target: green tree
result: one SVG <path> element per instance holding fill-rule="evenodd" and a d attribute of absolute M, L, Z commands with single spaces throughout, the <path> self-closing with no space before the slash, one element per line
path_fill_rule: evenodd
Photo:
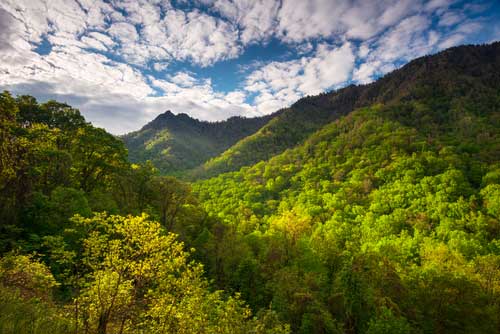
<path fill-rule="evenodd" d="M 96 333 L 122 333 L 135 332 L 140 329 L 152 333 L 201 333 L 247 333 L 254 324 L 250 311 L 237 296 L 225 299 L 221 292 L 209 292 L 207 282 L 203 277 L 202 266 L 189 261 L 189 254 L 183 250 L 183 245 L 175 240 L 175 234 L 164 235 L 159 224 L 148 220 L 146 216 L 133 217 L 107 216 L 99 214 L 91 218 L 76 217 L 74 223 L 84 226 L 89 236 L 83 241 L 84 251 L 84 261 L 90 270 L 86 278 L 87 282 L 86 286 L 76 301 L 80 306 L 80 321 L 84 329 Z"/>
<path fill-rule="evenodd" d="M 53 302 L 52 293 L 57 283 L 47 267 L 30 256 L 9 253 L 0 259 L 0 332 L 8 334 L 42 334 L 48 331 L 55 333 L 69 332 L 72 323 L 65 316 L 65 311 L 56 307 Z"/>
<path fill-rule="evenodd" d="M 152 202 L 158 215 L 161 225 L 168 231 L 172 232 L 175 224 L 180 215 L 183 213 L 183 209 L 186 205 L 195 203 L 195 199 L 192 195 L 190 186 L 173 177 L 166 176 L 153 177 L 150 183 L 150 190 L 154 196 Z"/>

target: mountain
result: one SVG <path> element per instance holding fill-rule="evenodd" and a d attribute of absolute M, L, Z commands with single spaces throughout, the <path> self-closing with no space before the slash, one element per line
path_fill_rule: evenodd
<path fill-rule="evenodd" d="M 241 139 L 254 133 L 277 114 L 254 118 L 232 117 L 225 121 L 217 122 L 200 121 L 182 113 L 175 115 L 170 110 L 158 116 L 140 130 L 121 136 L 129 152 L 129 158 L 131 162 L 142 162 L 149 160 L 163 173 L 173 173 L 193 168 L 203 163 L 209 159 L 221 153 Z"/>
<path fill-rule="evenodd" d="M 206 269 L 219 287 L 239 292 L 254 310 L 271 306 L 291 327 L 293 333 L 500 333 L 500 99 L 500 42 L 491 45 L 459 47 L 417 60 L 371 85 L 354 88 L 305 100 L 301 103 L 325 99 L 325 104 L 348 91 L 359 94 L 355 103 L 374 103 L 354 110 L 321 127 L 296 146 L 261 162 L 194 183 L 193 189 L 209 216 L 222 222 L 195 247 L 203 254 L 209 254 Z M 293 108 L 276 118 L 245 142 L 281 140 L 276 132 L 264 132 L 272 125 L 276 130 L 284 117 L 293 113 Z M 272 153 L 261 151 L 261 158 Z"/>
<path fill-rule="evenodd" d="M 269 145 L 226 166 L 249 165 L 188 184 L 171 176 L 162 176 L 150 165 L 130 164 L 124 142 L 86 122 L 78 110 L 54 101 L 39 103 L 32 97 L 0 93 L 0 310 L 0 333 L 59 333 L 76 332 L 103 333 L 246 333 L 267 334 L 500 333 L 500 45 L 462 46 L 418 60 L 370 85 L 348 87 L 340 91 L 303 99 L 291 108 L 273 115 L 265 127 L 236 144 L 242 150 L 258 143 Z M 206 145 L 201 138 L 233 140 L 249 120 L 231 120 L 217 125 L 167 113 L 145 127 L 144 134 L 165 131 L 170 144 L 181 145 L 182 136 L 192 135 L 186 145 L 197 151 Z"/>
<path fill-rule="evenodd" d="M 196 170 L 195 176 L 204 178 L 239 169 L 269 158 L 301 143 L 316 130 L 357 108 L 369 106 L 375 103 L 389 104 L 412 99 L 427 94 L 454 96 L 460 96 L 472 89 L 480 91 L 483 85 L 498 81 L 498 75 L 500 43 L 497 42 L 489 45 L 479 46 L 462 46 L 448 49 L 435 55 L 421 57 L 390 73 L 371 84 L 358 86 L 352 85 L 339 90 L 302 99 L 280 113 L 254 134 L 241 140 L 222 154 L 212 159 Z"/>

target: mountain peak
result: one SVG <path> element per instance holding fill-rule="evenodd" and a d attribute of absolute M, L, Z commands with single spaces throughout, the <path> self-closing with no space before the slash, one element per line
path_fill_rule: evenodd
<path fill-rule="evenodd" d="M 271 119 L 274 115 L 252 118 L 232 117 L 227 120 L 218 122 L 201 121 L 192 117 L 185 113 L 174 114 L 172 111 L 168 110 L 158 116 L 138 131 L 127 134 L 122 137 L 128 148 L 130 160 L 136 162 L 151 160 L 161 171 L 166 173 L 193 168 L 222 152 L 243 138 L 254 133 Z"/>
<path fill-rule="evenodd" d="M 477 94 L 484 94 L 486 87 L 496 87 L 500 84 L 499 63 L 500 42 L 484 45 L 467 45 L 451 48 L 436 54 L 418 58 L 380 78 L 376 81 L 365 85 L 352 85 L 330 92 L 302 98 L 274 118 L 254 135 L 239 142 L 221 155 L 210 160 L 197 170 L 195 177 L 208 177 L 222 173 L 239 170 L 242 166 L 250 166 L 260 161 L 264 161 L 300 144 L 316 131 L 357 109 L 377 104 L 387 104 L 413 100 L 423 97 L 442 96 L 447 100 L 458 99 L 474 90 Z"/>
<path fill-rule="evenodd" d="M 162 116 L 168 117 L 175 116 L 174 112 L 173 114 L 171 110 L 168 110 L 163 113 L 159 115 L 159 117 Z"/>
<path fill-rule="evenodd" d="M 163 129 L 168 129 L 182 127 L 191 125 L 200 122 L 195 119 L 184 113 L 175 114 L 170 110 L 168 110 L 163 113 L 159 115 L 153 120 L 144 126 L 140 131 L 150 129 L 154 129 L 158 130 Z"/>
<path fill-rule="evenodd" d="M 205 177 L 239 169 L 267 159 L 301 143 L 317 130 L 357 109 L 377 104 L 387 104 L 413 100 L 434 94 L 445 96 L 448 100 L 461 97 L 472 89 L 482 93 L 487 87 L 498 86 L 499 42 L 487 45 L 468 45 L 449 49 L 434 55 L 425 56 L 414 60 L 402 67 L 367 85 L 351 85 L 338 90 L 302 98 L 291 106 L 268 116 L 256 118 L 233 118 L 220 122 L 200 121 L 182 113 L 175 115 L 169 110 L 160 115 L 141 130 L 123 137 L 128 148 L 131 161 L 136 162 L 150 160 L 163 172 L 167 173 L 181 171 L 200 166 L 195 176 Z"/>
<path fill-rule="evenodd" d="M 172 119 L 176 117 L 176 115 L 170 110 L 168 110 L 164 112 L 156 117 L 152 122 L 154 122 L 158 120 L 165 119 Z"/>

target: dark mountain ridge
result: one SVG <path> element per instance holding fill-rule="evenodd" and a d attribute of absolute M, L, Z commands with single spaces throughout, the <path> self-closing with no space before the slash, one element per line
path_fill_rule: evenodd
<path fill-rule="evenodd" d="M 235 116 L 223 121 L 214 122 L 202 121 L 192 118 L 184 113 L 175 115 L 170 111 L 166 111 L 138 131 L 127 134 L 122 137 L 129 151 L 129 157 L 132 162 L 141 162 L 149 160 L 164 173 L 173 173 L 195 167 L 221 153 L 239 140 L 253 133 L 269 121 L 275 114 L 261 117 L 247 118 Z"/>
<path fill-rule="evenodd" d="M 372 83 L 365 85 L 351 85 L 335 91 L 314 96 L 309 96 L 301 99 L 272 119 L 256 133 L 240 141 L 221 155 L 209 161 L 195 171 L 195 177 L 209 177 L 225 172 L 237 170 L 244 166 L 248 166 L 269 158 L 301 143 L 311 134 L 327 124 L 359 108 L 381 103 L 387 104 L 414 99 L 424 95 L 441 95 L 450 98 L 482 91 L 484 87 L 500 86 L 500 41 L 487 45 L 469 45 L 450 48 L 439 53 L 418 58 Z"/>
<path fill-rule="evenodd" d="M 424 95 L 445 96 L 450 99 L 480 92 L 485 88 L 500 84 L 500 41 L 487 45 L 468 45 L 451 48 L 438 53 L 417 58 L 400 68 L 389 73 L 372 83 L 364 85 L 350 85 L 344 88 L 315 96 L 304 97 L 289 107 L 267 116 L 253 118 L 233 117 L 225 121 L 215 122 L 200 121 L 183 114 L 164 113 L 138 131 L 126 135 L 122 137 L 129 151 L 129 157 L 132 162 L 142 162 L 149 160 L 164 173 L 187 173 L 193 178 L 206 178 L 226 172 L 239 170 L 242 166 L 250 166 L 260 161 L 266 160 L 305 141 L 310 135 L 321 128 L 358 108 L 370 106 L 377 103 L 389 104 L 413 100 Z"/>

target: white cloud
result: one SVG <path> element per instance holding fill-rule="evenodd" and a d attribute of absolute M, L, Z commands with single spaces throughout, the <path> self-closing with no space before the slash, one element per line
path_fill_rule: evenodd
<path fill-rule="evenodd" d="M 369 54 L 370 50 L 369 45 L 365 43 L 361 44 L 358 50 L 358 57 L 360 58 L 364 58 Z"/>
<path fill-rule="evenodd" d="M 459 11 L 452 11 L 448 12 L 445 12 L 439 19 L 439 26 L 447 27 L 455 25 L 460 22 L 465 20 L 465 15 Z"/>
<path fill-rule="evenodd" d="M 107 47 L 100 41 L 94 38 L 86 36 L 83 36 L 81 40 L 88 48 L 92 48 L 101 51 L 106 51 L 107 49 Z"/>
<path fill-rule="evenodd" d="M 158 72 L 160 72 L 168 68 L 168 63 L 166 62 L 158 62 L 153 64 L 153 69 Z"/>
<path fill-rule="evenodd" d="M 453 3 L 457 1 L 458 0 L 429 0 L 425 5 L 425 9 L 427 12 L 431 12 L 436 11 L 436 10 L 441 11 L 446 8 L 453 4 Z"/>
<path fill-rule="evenodd" d="M 107 47 L 111 47 L 115 45 L 115 43 L 109 36 L 102 33 L 96 32 L 92 32 L 88 33 L 89 38 L 92 38 L 97 40 Z"/>
<path fill-rule="evenodd" d="M 457 33 L 449 36 L 440 43 L 440 48 L 443 49 L 451 47 L 456 45 L 460 43 L 464 40 L 465 36 L 462 34 Z"/>
<path fill-rule="evenodd" d="M 304 95 L 310 95 L 319 93 L 348 81 L 354 67 L 355 57 L 351 43 L 345 43 L 340 47 L 332 47 L 326 44 L 319 44 L 313 56 L 285 62 L 273 62 L 251 73 L 247 80 L 245 88 L 248 92 L 258 93 L 255 102 L 258 110 L 263 113 L 268 113 L 291 104 Z"/>
<path fill-rule="evenodd" d="M 353 81 L 363 84 L 371 82 L 373 77 L 381 66 L 383 64 L 379 61 L 374 61 L 370 62 L 361 64 L 356 70 L 353 75 Z"/>
<path fill-rule="evenodd" d="M 365 40 L 375 35 L 404 18 L 413 14 L 421 9 L 421 1 L 403 0 L 363 1 L 333 0 L 311 0 L 307 1 L 297 0 L 284 0 L 278 15 L 279 21 L 277 32 L 282 39 L 292 42 L 299 42 L 314 38 L 329 38 L 341 36 L 349 38 Z"/>
<path fill-rule="evenodd" d="M 187 13 L 162 3 L 143 1 L 126 1 L 113 3 L 113 7 L 102 0 L 76 2 L 72 0 L 19 0 L 21 1 L 5 0 L 0 6 L 24 26 L 18 31 L 24 40 L 36 43 L 41 42 L 43 36 L 48 36 L 51 43 L 65 45 L 72 43 L 71 39 L 84 42 L 81 46 L 92 47 L 102 51 L 114 43 L 109 36 L 119 42 L 119 47 L 112 51 L 133 64 L 144 65 L 150 60 L 165 60 L 169 59 L 188 60 L 203 66 L 207 66 L 224 59 L 233 58 L 239 55 L 241 48 L 238 43 L 238 31 L 231 25 L 224 21 L 195 10 Z M 127 12 L 126 16 L 122 15 L 122 11 Z M 102 45 L 90 38 L 98 40 Z M 160 15 L 164 10 L 164 17 Z"/>
<path fill-rule="evenodd" d="M 402 21 L 395 27 L 382 36 L 375 44 L 378 48 L 373 56 L 385 62 L 400 60 L 408 60 L 415 57 L 424 51 L 422 48 L 426 44 L 426 40 L 423 34 L 429 29 L 431 22 L 429 18 L 421 15 L 417 15 L 407 18 Z"/>
<path fill-rule="evenodd" d="M 115 22 L 107 29 L 107 33 L 111 36 L 115 38 L 120 42 L 125 44 L 128 43 L 135 43 L 139 38 L 137 31 L 135 26 L 127 22 Z"/>
<path fill-rule="evenodd" d="M 347 1 L 314 0 L 310 1 L 290 0 L 284 0 L 278 16 L 279 22 L 277 29 L 277 34 L 283 39 L 289 41 L 297 42 L 311 38 L 318 37 L 328 37 L 338 30 L 339 24 L 339 18 L 343 12 L 350 7 Z"/>
<path fill-rule="evenodd" d="M 203 66 L 209 65 L 215 61 L 236 57 L 241 51 L 237 41 L 238 35 L 236 30 L 231 26 L 223 21 L 214 18 L 208 15 L 195 11 L 187 14 L 181 11 L 168 11 L 163 21 L 167 38 L 166 39 L 167 45 L 172 47 L 166 50 L 177 59 L 191 59 Z"/>
<path fill-rule="evenodd" d="M 347 38 L 366 39 L 375 35 L 387 27 L 396 23 L 403 18 L 413 14 L 422 8 L 421 0 L 384 0 L 380 1 L 320 0 L 286 0 L 280 1 L 258 0 L 197 0 L 204 5 L 208 5 L 212 9 L 240 28 L 241 32 L 241 40 L 243 44 L 268 40 L 272 35 L 288 43 L 299 43 L 316 38 L 334 38 L 344 34 Z"/>
<path fill-rule="evenodd" d="M 273 112 L 294 102 L 301 97 L 338 87 L 350 81 L 365 83 L 415 57 L 463 42 L 483 29 L 487 21 L 467 19 L 469 13 L 476 17 L 488 7 L 453 3 L 453 0 L 383 0 L 373 1 L 351 0 L 199 0 L 211 9 L 207 12 L 196 9 L 184 11 L 175 8 L 166 0 L 130 0 L 116 1 L 90 0 L 1 0 L 0 5 L 0 86 L 17 92 L 59 98 L 81 108 L 86 117 L 97 124 L 117 133 L 139 128 L 143 123 L 166 109 L 186 113 L 203 119 L 218 120 L 234 115 L 254 115 Z M 240 65 L 238 75 L 250 73 L 239 88 L 225 93 L 214 90 L 210 78 L 199 78 L 195 73 L 184 70 L 172 72 L 176 61 L 186 61 L 195 66 L 210 66 L 217 62 L 238 57 L 249 44 L 265 44 L 273 38 L 281 39 L 291 50 L 286 61 L 266 61 L 255 59 Z M 42 55 L 36 52 L 37 45 L 46 39 L 51 45 L 50 53 Z M 492 25 L 487 40 L 499 35 L 499 25 Z M 255 97 L 252 104 L 247 103 L 249 97 Z"/>
<path fill-rule="evenodd" d="M 246 95 L 244 92 L 240 91 L 234 91 L 229 93 L 225 96 L 225 100 L 234 105 L 244 105 L 245 103 Z"/>
<path fill-rule="evenodd" d="M 379 76 L 393 70 L 396 66 L 418 57 L 438 51 L 462 43 L 470 36 L 481 30 L 485 26 L 481 19 L 467 19 L 459 8 L 455 10 L 439 14 L 438 30 L 434 29 L 432 20 L 428 15 L 418 14 L 405 18 L 379 36 L 364 43 L 359 47 L 358 56 L 365 61 L 354 71 L 353 81 L 359 83 L 367 83 Z M 451 5 L 450 1 L 434 1 L 427 4 L 427 8 L 441 8 Z M 460 18 L 460 23 L 455 22 Z"/>
<path fill-rule="evenodd" d="M 224 0 L 198 0 L 201 4 L 206 5 L 240 28 L 240 38 L 243 44 L 265 41 L 272 37 L 276 37 L 285 42 L 294 45 L 299 49 L 309 41 L 317 38 L 341 41 L 348 39 L 367 41 L 399 23 L 406 18 L 418 15 L 442 15 L 440 25 L 454 25 L 463 15 L 460 10 L 454 10 L 448 13 L 450 7 L 455 5 L 456 0 L 382 0 L 374 1 L 352 0 L 284 0 L 280 1 Z M 488 6 L 480 5 L 463 4 L 463 10 L 479 12 L 485 10 Z"/>
<path fill-rule="evenodd" d="M 190 87 L 194 86 L 197 81 L 193 76 L 186 72 L 179 72 L 175 74 L 175 75 L 171 77 L 171 81 L 176 84 L 182 87 Z"/>
<path fill-rule="evenodd" d="M 209 65 L 216 61 L 236 56 L 241 50 L 237 44 L 238 34 L 232 26 L 225 22 L 197 11 L 186 13 L 163 5 L 163 10 L 168 9 L 162 19 L 158 14 L 160 9 L 156 4 L 139 3 L 131 1 L 114 4 L 129 15 L 124 16 L 116 9 L 101 1 L 46 1 L 5 1 L 0 4 L 0 72 L 0 87 L 19 93 L 28 93 L 47 98 L 57 98 L 79 107 L 87 118 L 98 126 L 104 126 L 115 134 L 136 129 L 160 112 L 167 109 L 185 112 L 204 119 L 219 120 L 232 115 L 255 115 L 255 109 L 244 103 L 245 96 L 241 91 L 225 94 L 214 92 L 209 80 L 199 81 L 188 73 L 178 73 L 167 80 L 152 79 L 144 76 L 133 64 L 142 65 L 151 60 L 157 59 L 153 66 L 158 71 L 165 69 L 171 59 L 190 60 L 203 66 Z M 42 55 L 35 52 L 36 43 L 40 43 L 46 37 L 51 45 L 50 53 Z M 126 60 L 122 63 L 94 51 L 109 52 Z M 156 96 L 159 89 L 166 96 Z"/>
<path fill-rule="evenodd" d="M 279 7 L 279 1 L 259 0 L 220 0 L 218 1 L 209 1 L 205 3 L 212 6 L 212 9 L 218 12 L 233 23 L 240 27 L 241 33 L 240 37 L 243 44 L 248 44 L 254 42 L 260 42 L 269 38 L 273 33 L 277 18 L 277 14 Z"/>
<path fill-rule="evenodd" d="M 371 81 L 378 75 L 384 74 L 395 68 L 395 64 L 408 61 L 412 59 L 429 53 L 434 50 L 439 39 L 439 33 L 430 29 L 432 22 L 428 17 L 421 15 L 415 15 L 404 19 L 392 28 L 388 30 L 369 45 L 365 44 L 361 45 L 359 52 L 364 56 L 365 62 L 360 65 L 355 71 L 353 75 L 353 81 L 360 83 L 367 83 Z"/>

